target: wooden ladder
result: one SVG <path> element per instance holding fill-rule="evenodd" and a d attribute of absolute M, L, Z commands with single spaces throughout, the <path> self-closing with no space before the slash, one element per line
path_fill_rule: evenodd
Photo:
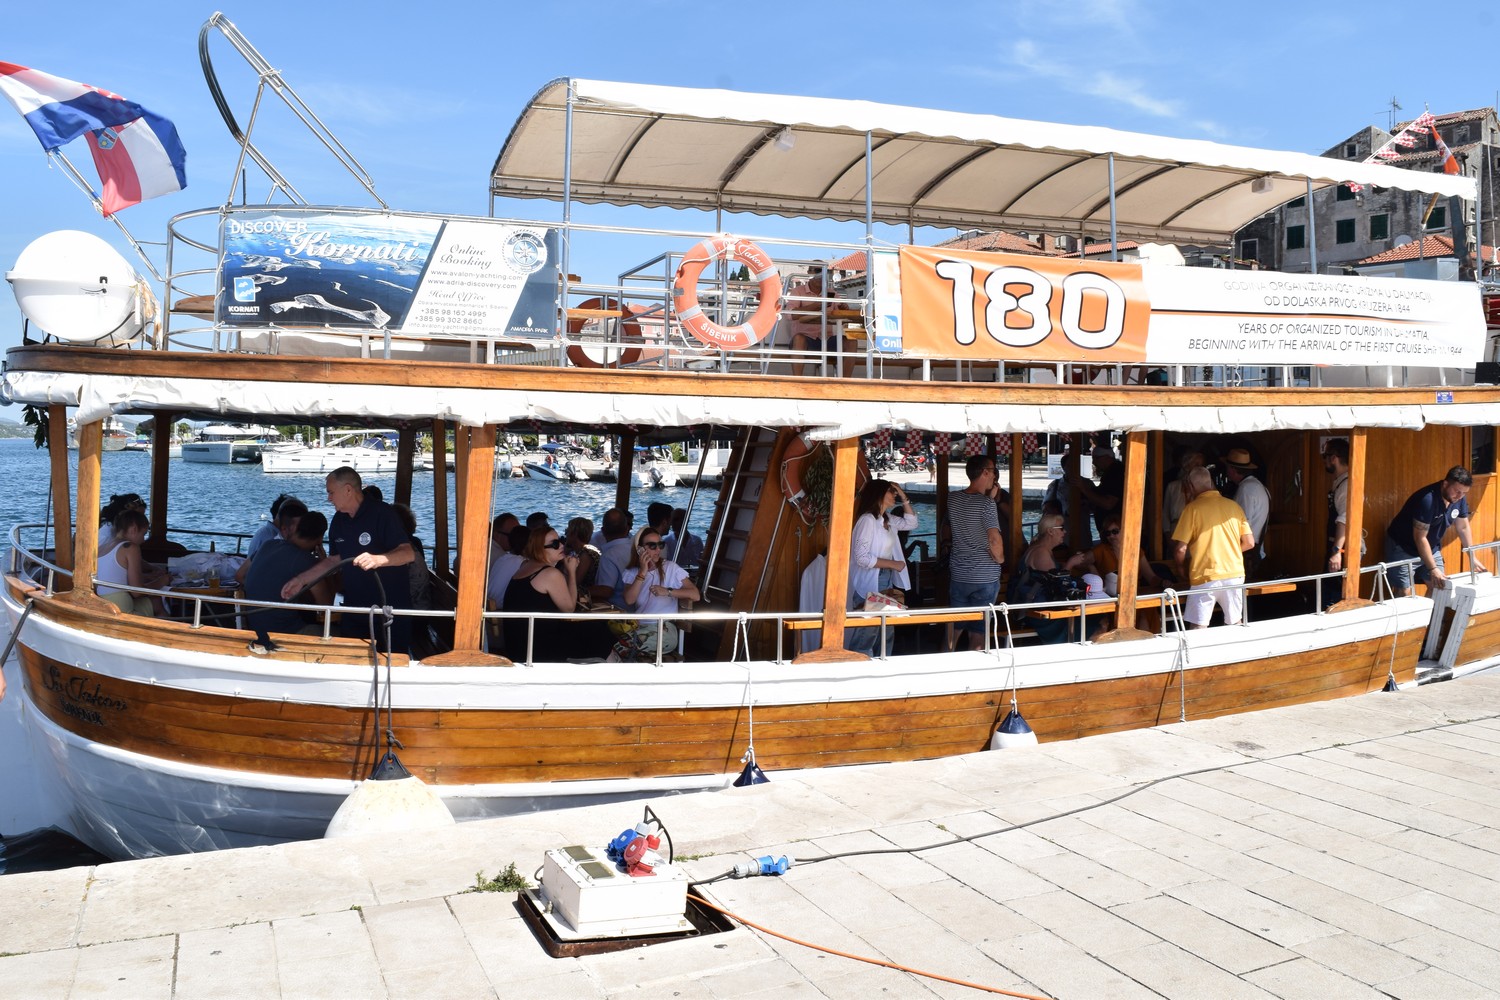
<path fill-rule="evenodd" d="M 728 603 L 739 588 L 756 515 L 766 488 L 779 492 L 780 488 L 772 475 L 771 461 L 777 442 L 777 431 L 769 428 L 751 427 L 745 429 L 736 441 L 723 478 L 708 536 L 710 543 L 709 555 L 704 562 L 699 586 L 706 600 Z M 757 565 L 746 582 L 753 590 L 759 587 L 758 577 L 763 566 Z"/>

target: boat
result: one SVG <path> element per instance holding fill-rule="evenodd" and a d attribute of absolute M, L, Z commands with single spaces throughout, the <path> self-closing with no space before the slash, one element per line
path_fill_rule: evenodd
<path fill-rule="evenodd" d="M 193 440 L 182 443 L 180 453 L 183 461 L 209 464 L 256 463 L 261 461 L 263 452 L 280 437 L 273 428 L 256 425 L 211 423 L 198 430 Z"/>
<path fill-rule="evenodd" d="M 1469 563 L 1492 560 L 1500 492 L 1493 482 L 1500 388 L 1474 383 L 1487 335 L 1473 283 L 1266 273 L 877 244 L 876 225 L 1013 227 L 1224 247 L 1248 219 L 1342 182 L 1472 199 L 1473 179 L 1287 152 L 877 104 L 572 79 L 550 81 L 524 103 L 487 180 L 492 205 L 530 197 L 573 202 L 699 210 L 701 232 L 624 230 L 660 254 L 587 281 L 569 274 L 560 251 L 598 230 L 494 216 L 437 218 L 371 206 L 217 205 L 173 217 L 164 332 L 125 352 L 35 321 L 52 339 L 10 348 L 3 377 L 7 397 L 57 413 L 77 405 L 81 439 L 77 491 L 56 459 L 53 491 L 77 532 L 26 524 L 14 530 L 2 597 L 19 642 L 19 697 L 77 836 L 112 857 L 172 853 L 313 837 L 389 748 L 462 819 L 557 805 L 726 788 L 784 771 L 972 754 L 1024 731 L 1049 741 L 1372 692 L 1481 668 L 1500 655 L 1500 585 Z M 282 636 L 258 656 L 233 621 L 202 620 L 197 597 L 185 622 L 127 616 L 95 597 L 100 422 L 113 412 L 175 420 L 220 418 L 334 426 L 358 421 L 396 428 L 404 455 L 429 434 L 440 465 L 453 441 L 459 573 L 450 572 L 448 477 L 438 476 L 431 572 L 443 649 L 377 658 L 366 641 L 329 634 L 338 608 L 316 609 L 326 635 Z M 1189 631 L 1176 627 L 1181 593 L 1143 594 L 1127 579 L 1116 598 L 1050 601 L 1028 613 L 1113 621 L 1086 641 L 1035 645 L 1009 607 L 947 608 L 939 555 L 914 561 L 909 611 L 852 612 L 847 573 L 862 438 L 893 434 L 915 446 L 1020 456 L 1024 434 L 1117 438 L 1125 464 L 1124 553 L 1160 552 L 1160 500 L 1173 447 L 1202 440 L 1253 447 L 1275 486 L 1265 568 L 1246 623 Z M 484 608 L 496 441 L 537 433 L 619 436 L 616 505 L 631 508 L 637 449 L 733 440 L 696 581 L 704 600 L 679 615 L 687 640 L 637 663 L 510 661 L 485 648 L 488 628 L 529 628 L 536 616 Z M 1379 536 L 1406 495 L 1458 463 L 1476 468 L 1474 550 L 1446 543 L 1450 587 L 1395 597 L 1381 584 Z M 866 253 L 868 288 L 841 292 L 840 338 L 798 355 L 776 343 L 781 279 L 858 251 Z M 1369 529 L 1371 554 L 1336 573 L 1323 566 L 1321 441 L 1337 435 L 1350 443 L 1349 534 Z M 455 329 L 423 305 L 447 290 L 422 264 L 458 241 L 485 258 L 464 281 L 487 282 L 484 318 Z M 719 234 L 720 218 L 743 218 L 766 230 L 804 218 L 864 221 L 865 240 L 811 248 L 799 228 L 789 258 L 766 261 L 758 241 Z M 707 314 L 692 298 L 694 268 L 725 252 L 747 267 L 733 282 L 742 314 Z M 847 651 L 844 628 L 879 623 L 899 623 L 897 650 Z M 616 347 L 582 373 L 565 350 L 585 321 Z M 277 249 L 274 232 L 314 233 L 326 279 Z M 218 14 L 200 36 L 204 59 L 221 34 L 255 66 L 271 65 Z M 170 526 L 171 493 L 151 496 L 152 537 L 204 547 Z M 403 247 L 399 268 L 340 259 L 338 246 Z M 276 283 L 245 281 L 259 274 L 303 283 L 307 299 L 287 326 Z M 982 625 L 982 648 L 950 652 L 942 632 L 956 619 Z M 379 296 L 381 319 L 337 297 L 352 280 Z M 286 75 L 261 76 L 259 98 L 300 101 Z M 799 611 L 801 578 L 825 552 L 812 611 Z M 213 316 L 185 303 L 223 301 L 241 287 L 245 312 Z M 800 470 L 808 511 L 788 503 L 784 470 Z M 934 501 L 942 518 L 951 463 L 941 461 Z M 1019 503 L 1003 530 L 1012 545 L 1023 538 Z M 401 467 L 393 500 L 409 499 L 413 478 Z M 1330 586 L 1350 595 L 1324 611 L 1317 597 Z M 1021 463 L 998 462 L 1020 496 Z"/>
<path fill-rule="evenodd" d="M 373 438 L 383 447 L 373 447 L 363 442 L 371 438 L 369 431 L 355 431 L 339 434 L 325 435 L 323 441 L 316 445 L 294 445 L 262 450 L 260 460 L 263 472 L 274 474 L 326 474 L 342 467 L 352 468 L 363 475 L 395 472 L 398 462 L 396 451 L 386 447 L 383 438 Z"/>
<path fill-rule="evenodd" d="M 120 422 L 112 418 L 106 418 L 102 432 L 101 449 L 105 452 L 118 452 L 132 449 L 133 434 Z M 77 427 L 75 422 L 69 422 L 68 449 L 78 451 Z"/>

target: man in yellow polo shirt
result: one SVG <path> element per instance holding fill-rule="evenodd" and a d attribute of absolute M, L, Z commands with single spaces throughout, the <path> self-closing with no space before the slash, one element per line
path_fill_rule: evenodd
<path fill-rule="evenodd" d="M 1190 628 L 1207 628 L 1216 602 L 1223 609 L 1225 624 L 1238 624 L 1243 618 L 1244 597 L 1241 588 L 1245 572 L 1243 553 L 1254 546 L 1254 536 L 1243 509 L 1237 503 L 1217 493 L 1208 468 L 1198 467 L 1188 473 L 1185 493 L 1188 501 L 1172 535 L 1174 546 L 1173 556 L 1181 579 L 1185 573 L 1193 590 L 1203 592 L 1191 594 L 1184 605 L 1184 616 Z"/>

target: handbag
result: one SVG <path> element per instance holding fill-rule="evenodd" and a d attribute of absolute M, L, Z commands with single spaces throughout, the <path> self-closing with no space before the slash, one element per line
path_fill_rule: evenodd
<path fill-rule="evenodd" d="M 872 592 L 867 593 L 862 610 L 866 612 L 873 612 L 877 613 L 887 611 L 906 610 L 907 608 L 905 604 L 883 592 Z"/>

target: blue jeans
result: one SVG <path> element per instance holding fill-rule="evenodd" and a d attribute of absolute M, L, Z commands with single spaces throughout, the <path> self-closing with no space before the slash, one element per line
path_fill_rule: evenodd
<path fill-rule="evenodd" d="M 881 626 L 877 625 L 846 629 L 844 647 L 849 650 L 863 653 L 870 656 L 877 656 L 881 654 L 880 643 Z M 882 568 L 878 573 L 877 588 L 883 591 L 894 585 L 894 571 Z M 893 650 L 895 632 L 894 626 L 886 625 L 885 652 L 888 656 Z"/>
<path fill-rule="evenodd" d="M 998 580 L 976 583 L 960 581 L 950 581 L 950 605 L 955 608 L 989 607 L 994 604 L 998 593 L 999 584 Z M 955 623 L 955 628 L 983 635 L 985 628 L 983 618 L 975 621 Z"/>
<path fill-rule="evenodd" d="M 1414 566 L 1408 563 L 1396 566 L 1388 566 L 1386 572 L 1388 582 L 1394 590 L 1411 590 L 1413 585 L 1413 568 L 1415 568 L 1415 583 L 1426 585 L 1430 581 L 1431 573 L 1425 566 L 1419 563 Z M 1387 562 L 1417 558 L 1418 554 L 1395 540 L 1387 534 L 1384 541 L 1384 557 Z M 1434 544 L 1432 550 L 1436 570 L 1445 570 L 1444 563 L 1440 548 Z"/>

